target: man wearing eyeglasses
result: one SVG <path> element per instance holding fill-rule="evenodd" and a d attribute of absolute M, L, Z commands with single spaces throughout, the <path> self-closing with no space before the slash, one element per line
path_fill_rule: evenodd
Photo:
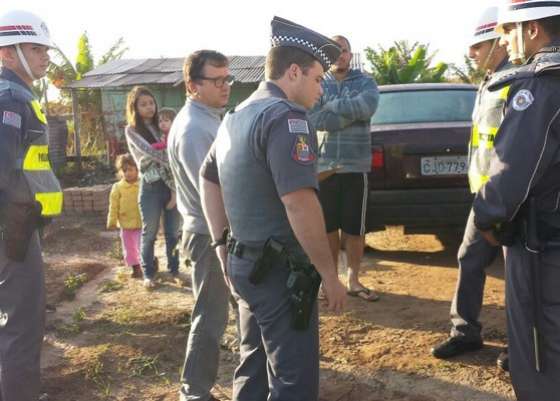
<path fill-rule="evenodd" d="M 228 102 L 233 78 L 230 74 L 227 57 L 220 53 L 208 50 L 200 50 L 188 56 L 185 61 L 183 71 L 187 95 L 186 102 L 174 121 L 169 134 L 168 149 L 170 164 L 176 183 L 178 207 L 183 219 L 183 250 L 191 261 L 192 271 L 192 285 L 195 302 L 193 308 L 184 364 L 181 379 L 182 384 L 180 394 L 181 401 L 207 401 L 217 400 L 210 393 L 216 379 L 219 361 L 219 346 L 228 320 L 228 302 L 230 294 L 223 277 L 217 256 L 210 244 L 211 240 L 201 205 L 198 181 L 198 171 L 216 136 L 225 107 Z"/>

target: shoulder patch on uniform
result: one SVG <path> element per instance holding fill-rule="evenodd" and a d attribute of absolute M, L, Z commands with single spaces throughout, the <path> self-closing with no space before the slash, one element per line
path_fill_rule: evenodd
<path fill-rule="evenodd" d="M 288 119 L 288 123 L 289 131 L 290 133 L 299 134 L 309 134 L 309 128 L 307 120 L 303 119 Z"/>
<path fill-rule="evenodd" d="M 10 111 L 4 111 L 3 114 L 2 119 L 2 123 L 16 128 L 19 129 L 21 128 L 21 123 L 22 119 L 20 114 Z"/>
<path fill-rule="evenodd" d="M 308 142 L 308 135 L 297 135 L 292 149 L 292 159 L 299 163 L 299 164 L 306 165 L 312 164 L 316 159 L 316 155 L 314 151 Z"/>
<path fill-rule="evenodd" d="M 517 111 L 523 111 L 530 107 L 534 101 L 534 97 L 530 90 L 522 89 L 515 94 L 512 100 L 512 107 Z"/>

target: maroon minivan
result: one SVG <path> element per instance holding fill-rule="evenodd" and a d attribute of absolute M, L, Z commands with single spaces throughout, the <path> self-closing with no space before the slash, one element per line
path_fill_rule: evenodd
<path fill-rule="evenodd" d="M 387 225 L 403 225 L 406 233 L 438 233 L 443 228 L 459 229 L 464 226 L 472 200 L 467 183 L 468 162 L 467 157 L 472 115 L 476 94 L 476 87 L 468 84 L 428 83 L 380 86 L 379 106 L 371 121 L 372 155 L 372 168 L 369 178 L 369 195 L 367 217 L 367 231 L 383 230 Z"/>

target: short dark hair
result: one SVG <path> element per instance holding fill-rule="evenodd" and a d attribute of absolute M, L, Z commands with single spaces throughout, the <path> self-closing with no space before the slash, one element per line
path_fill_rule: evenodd
<path fill-rule="evenodd" d="M 335 41 L 337 41 L 341 40 L 345 41 L 348 47 L 349 51 L 351 51 L 351 45 L 349 39 L 342 35 L 336 35 L 331 38 L 331 39 Z"/>
<path fill-rule="evenodd" d="M 553 38 L 560 36 L 560 15 L 553 16 L 537 20 L 539 24 L 547 34 Z"/>
<path fill-rule="evenodd" d="M 267 79 L 274 80 L 280 79 L 292 64 L 298 65 L 302 70 L 305 75 L 310 67 L 311 68 L 315 62 L 319 62 L 314 57 L 299 48 L 286 46 L 272 47 L 266 57 L 265 75 Z"/>
<path fill-rule="evenodd" d="M 185 60 L 183 66 L 183 76 L 188 92 L 187 82 L 195 81 L 202 76 L 203 69 L 208 64 L 217 67 L 225 67 L 229 65 L 229 61 L 227 57 L 221 53 L 211 50 L 198 50 L 188 56 Z"/>

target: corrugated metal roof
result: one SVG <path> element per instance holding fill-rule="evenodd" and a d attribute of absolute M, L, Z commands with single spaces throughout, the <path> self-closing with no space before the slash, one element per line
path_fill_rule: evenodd
<path fill-rule="evenodd" d="M 133 59 L 115 60 L 98 67 L 84 75 L 82 80 L 72 82 L 66 87 L 71 89 L 94 88 L 113 88 L 125 86 L 153 84 L 171 85 L 175 86 L 183 83 L 182 70 L 184 58 L 161 58 L 157 59 Z M 237 83 L 257 83 L 264 80 L 264 72 L 265 56 L 229 56 L 230 62 L 229 68 Z M 352 61 L 352 68 L 364 69 L 359 54 L 354 54 Z"/>

